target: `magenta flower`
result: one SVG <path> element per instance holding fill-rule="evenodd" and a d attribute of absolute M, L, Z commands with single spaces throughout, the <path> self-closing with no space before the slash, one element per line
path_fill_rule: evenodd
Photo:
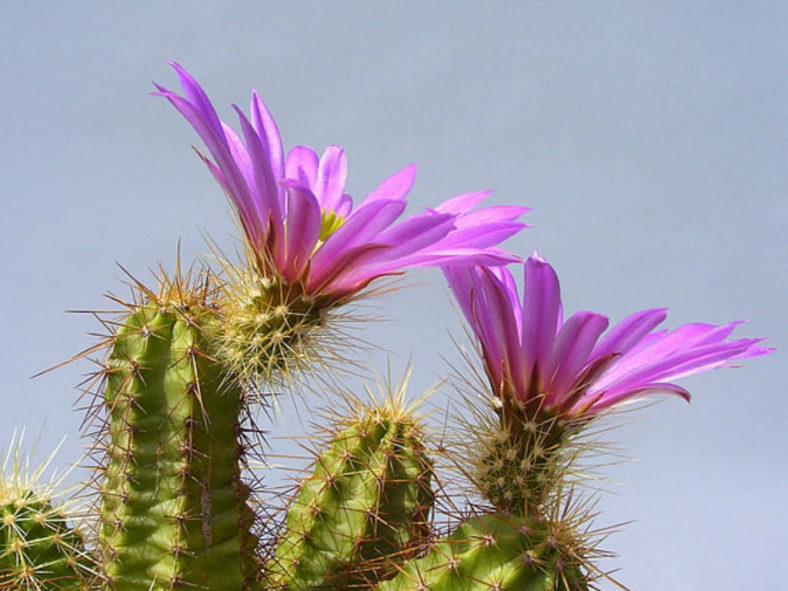
<path fill-rule="evenodd" d="M 257 266 L 264 276 L 298 286 L 307 295 L 338 301 L 353 295 L 379 277 L 400 272 L 408 267 L 463 264 L 499 265 L 519 258 L 493 247 L 526 226 L 516 220 L 528 209 L 509 205 L 472 211 L 490 192 L 478 192 L 455 197 L 430 210 L 400 221 L 417 170 L 414 164 L 388 178 L 356 206 L 345 192 L 347 161 L 342 147 L 329 146 L 320 158 L 312 148 L 296 145 L 285 158 L 277 125 L 257 93 L 253 91 L 249 118 L 234 104 L 240 123 L 241 135 L 219 119 L 204 90 L 182 67 L 174 63 L 185 97 L 157 85 L 159 95 L 167 98 L 201 136 L 212 158 L 200 155 L 235 207 Z"/>
<path fill-rule="evenodd" d="M 607 316 L 582 310 L 563 322 L 559 280 L 553 268 L 536 254 L 527 259 L 524 266 L 524 295 L 521 303 L 513 277 L 506 268 L 455 267 L 443 269 L 453 293 L 481 346 L 486 373 L 496 395 L 503 399 L 510 397 L 537 411 L 544 410 L 567 417 L 593 416 L 600 411 L 627 400 L 653 393 L 670 393 L 689 399 L 689 392 L 670 380 L 732 364 L 736 360 L 767 354 L 773 350 L 757 346 L 761 338 L 726 340 L 740 321 L 721 326 L 696 323 L 683 325 L 673 330 L 653 330 L 667 318 L 664 307 L 631 314 L 602 336 L 609 324 Z"/>

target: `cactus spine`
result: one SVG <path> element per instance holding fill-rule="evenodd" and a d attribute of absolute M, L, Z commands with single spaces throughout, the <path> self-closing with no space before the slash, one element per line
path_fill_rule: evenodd
<path fill-rule="evenodd" d="M 104 568 L 109 587 L 118 591 L 173 589 L 255 589 L 259 566 L 256 555 L 257 539 L 253 532 L 254 514 L 247 504 L 251 490 L 241 479 L 242 430 L 239 422 L 244 403 L 241 388 L 213 358 L 218 321 L 206 288 L 192 288 L 179 281 L 164 281 L 158 296 L 146 290 L 147 304 L 133 305 L 117 331 L 105 369 L 106 389 L 103 403 L 110 423 L 106 439 L 106 477 L 102 492 L 100 544 L 104 554 Z"/>
<path fill-rule="evenodd" d="M 269 565 L 268 574 L 273 588 L 292 590 L 316 589 L 373 588 L 376 582 L 392 573 L 415 553 L 430 533 L 429 518 L 433 503 L 431 487 L 432 465 L 425 452 L 419 424 L 396 403 L 369 409 L 348 426 L 335 434 L 329 448 L 316 460 L 312 474 L 300 483 L 300 492 L 287 513 L 285 530 L 279 541 L 275 557 Z"/>

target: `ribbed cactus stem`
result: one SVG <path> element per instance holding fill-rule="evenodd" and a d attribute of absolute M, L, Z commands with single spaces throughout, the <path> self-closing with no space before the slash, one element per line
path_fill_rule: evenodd
<path fill-rule="evenodd" d="M 74 591 L 87 589 L 92 576 L 92 566 L 85 550 L 82 536 L 68 525 L 66 516 L 46 499 L 40 497 L 32 490 L 17 499 L 6 499 L 0 503 L 0 590 L 19 591 L 24 589 L 39 590 L 67 590 Z"/>
<path fill-rule="evenodd" d="M 21 454 L 22 434 L 14 439 L 0 471 L 0 591 L 45 590 L 83 591 L 89 589 L 95 577 L 96 567 L 92 556 L 86 551 L 82 534 L 70 524 L 68 513 L 74 510 L 72 503 L 58 504 L 54 499 L 68 494 L 70 489 L 61 487 L 68 470 L 50 482 L 41 482 L 42 475 L 54 457 L 54 451 L 39 467 L 30 470 L 29 459 L 23 461 Z"/>
<path fill-rule="evenodd" d="M 430 534 L 429 517 L 433 502 L 431 487 L 432 466 L 425 452 L 418 423 L 400 409 L 378 409 L 369 412 L 335 434 L 328 448 L 316 459 L 311 476 L 301 482 L 299 495 L 288 510 L 285 532 L 280 538 L 275 558 L 268 565 L 268 578 L 273 588 L 292 590 L 321 589 L 370 588 L 378 581 L 395 572 L 425 541 Z"/>
<path fill-rule="evenodd" d="M 147 304 L 134 307 L 118 328 L 106 366 L 105 403 L 109 422 L 106 453 L 108 460 L 102 494 L 100 541 L 105 559 L 104 570 L 110 589 L 148 591 L 182 589 L 255 589 L 259 568 L 256 555 L 257 539 L 252 531 L 255 518 L 247 503 L 251 491 L 242 480 L 239 460 L 243 455 L 240 420 L 243 399 L 240 387 L 214 358 L 215 340 L 219 327 L 214 309 L 196 295 L 169 297 L 172 289 Z"/>
<path fill-rule="evenodd" d="M 409 562 L 396 577 L 381 584 L 377 591 L 585 591 L 589 587 L 572 550 L 570 542 L 556 535 L 548 524 L 538 520 L 500 513 L 472 517 L 461 523 L 451 535 L 434 543 L 426 555 Z"/>

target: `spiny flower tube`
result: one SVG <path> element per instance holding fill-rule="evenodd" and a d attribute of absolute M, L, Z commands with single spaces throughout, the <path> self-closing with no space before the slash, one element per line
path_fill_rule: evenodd
<path fill-rule="evenodd" d="M 607 316 L 583 310 L 563 321 L 559 281 L 554 269 L 536 254 L 525 261 L 523 295 L 521 301 L 513 276 L 506 268 L 474 267 L 443 268 L 450 286 L 481 347 L 485 372 L 492 390 L 499 426 L 483 453 L 480 481 L 484 492 L 497 504 L 529 504 L 527 497 L 537 504 L 544 501 L 560 470 L 553 460 L 568 438 L 602 412 L 624 402 L 649 394 L 666 393 L 689 399 L 688 391 L 670 380 L 728 365 L 742 359 L 767 354 L 772 350 L 757 345 L 762 338 L 727 340 L 740 321 L 721 326 L 697 323 L 687 324 L 672 330 L 655 330 L 666 318 L 665 308 L 648 309 L 628 316 L 603 335 L 610 324 Z M 527 494 L 506 488 L 519 479 Z"/>
<path fill-rule="evenodd" d="M 415 181 L 416 167 L 412 164 L 387 179 L 356 206 L 346 192 L 347 162 L 343 148 L 330 145 L 320 157 L 308 146 L 296 146 L 285 156 L 277 125 L 257 93 L 253 91 L 249 117 L 236 105 L 241 131 L 240 135 L 220 119 L 203 89 L 180 65 L 172 63 L 181 84 L 183 96 L 157 85 L 158 95 L 167 98 L 201 136 L 211 156 L 200 155 L 236 209 L 245 235 L 250 268 L 239 282 L 251 303 L 237 333 L 248 333 L 247 328 L 259 325 L 249 334 L 249 344 L 237 357 L 255 357 L 251 348 L 262 348 L 269 369 L 285 365 L 302 333 L 320 323 L 326 311 L 353 298 L 377 278 L 398 273 L 410 267 L 464 264 L 500 265 L 519 259 L 494 246 L 526 226 L 517 220 L 527 209 L 521 206 L 500 206 L 473 210 L 490 192 L 478 192 L 461 195 L 416 215 L 398 221 L 406 206 L 406 197 Z"/>

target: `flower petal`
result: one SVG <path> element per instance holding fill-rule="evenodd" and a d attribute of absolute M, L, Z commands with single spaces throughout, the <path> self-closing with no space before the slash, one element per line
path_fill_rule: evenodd
<path fill-rule="evenodd" d="M 482 208 L 478 210 L 465 212 L 458 216 L 456 224 L 458 229 L 480 226 L 497 223 L 512 222 L 520 217 L 530 209 L 526 207 L 514 206 L 491 206 Z"/>
<path fill-rule="evenodd" d="M 288 153 L 286 161 L 285 172 L 286 178 L 295 180 L 311 189 L 316 184 L 319 160 L 316 152 L 311 148 L 307 146 L 294 146 Z"/>
<path fill-rule="evenodd" d="M 330 235 L 314 254 L 312 264 L 312 272 L 318 282 L 322 281 L 322 276 L 328 274 L 334 260 L 344 252 L 369 242 L 376 242 L 378 234 L 396 220 L 405 208 L 405 202 L 394 200 L 377 200 L 360 207 L 352 213 L 345 223 L 340 226 L 334 233 Z"/>
<path fill-rule="evenodd" d="M 470 211 L 494 192 L 490 190 L 486 190 L 458 195 L 443 202 L 434 208 L 434 212 L 460 214 Z"/>
<path fill-rule="evenodd" d="M 711 324 L 693 323 L 683 325 L 670 331 L 659 331 L 646 336 L 633 346 L 627 354 L 623 356 L 617 365 L 600 380 L 599 387 L 604 388 L 612 382 L 634 370 L 660 362 L 666 358 L 678 353 L 692 349 L 695 343 L 714 332 L 717 327 Z"/>
<path fill-rule="evenodd" d="M 472 265 L 477 266 L 497 267 L 511 263 L 521 263 L 522 259 L 508 251 L 502 249 L 490 247 L 482 248 L 447 248 L 420 254 L 409 258 L 409 266 L 436 266 L 447 267 Z"/>
<path fill-rule="evenodd" d="M 221 122 L 208 96 L 196 80 L 181 66 L 177 62 L 170 60 L 168 62 L 171 66 L 175 70 L 182 88 L 188 100 L 200 115 L 207 125 L 218 135 L 221 129 Z"/>
<path fill-rule="evenodd" d="M 608 325 L 608 317 L 587 311 L 579 312 L 563 323 L 558 278 L 550 265 L 536 254 L 525 261 L 523 304 L 519 306 L 516 285 L 506 268 L 467 268 L 445 265 L 443 269 L 452 290 L 481 347 L 486 371 L 498 396 L 514 395 L 527 402 L 545 396 L 545 407 L 553 420 L 556 415 L 571 419 L 582 416 L 591 417 L 602 410 L 635 397 L 667 392 L 689 400 L 687 389 L 669 382 L 675 379 L 716 368 L 728 366 L 741 359 L 769 354 L 772 350 L 759 345 L 761 338 L 726 340 L 740 321 L 721 326 L 699 323 L 687 324 L 670 331 L 654 330 L 665 318 L 665 310 L 661 308 L 646 310 L 628 316 L 600 340 Z M 510 379 L 515 392 L 498 387 Z M 515 337 L 520 323 L 521 343 Z"/>
<path fill-rule="evenodd" d="M 361 206 L 378 199 L 397 200 L 404 200 L 414 184 L 417 171 L 417 165 L 411 164 L 384 180 L 374 191 L 367 195 L 360 205 Z"/>
<path fill-rule="evenodd" d="M 542 366 L 542 385 L 548 393 L 546 404 L 550 407 L 560 402 L 573 385 L 580 370 L 587 364 L 589 355 L 593 349 L 599 337 L 606 329 L 609 323 L 608 318 L 602 315 L 584 311 L 574 314 L 563 326 L 556 337 L 548 362 Z"/>
<path fill-rule="evenodd" d="M 457 215 L 454 223 L 455 229 L 439 243 L 441 248 L 449 249 L 459 246 L 470 246 L 482 248 L 496 245 L 505 240 L 527 226 L 522 223 L 514 221 L 529 209 L 517 206 L 494 206 L 480 209 L 476 211 L 470 211 L 490 194 L 490 190 L 462 195 L 448 200 L 431 210 L 442 213 L 453 213 Z"/>
<path fill-rule="evenodd" d="M 485 290 L 482 285 L 483 279 L 482 269 L 478 267 L 457 267 L 444 270 L 451 289 L 460 304 L 473 331 L 482 346 L 483 356 L 488 377 L 496 390 L 504 383 L 504 362 L 507 358 L 504 348 L 504 341 L 501 330 L 501 318 L 497 315 L 498 309 L 488 302 L 489 290 Z"/>
<path fill-rule="evenodd" d="M 192 126 L 204 142 L 215 161 L 215 165 L 222 173 L 224 180 L 223 186 L 244 219 L 243 224 L 247 231 L 250 239 L 258 240 L 260 236 L 264 236 L 266 229 L 261 226 L 260 220 L 256 218 L 256 210 L 249 192 L 246 180 L 234 158 L 221 122 L 219 122 L 215 128 L 211 122 L 212 118 L 205 115 L 186 99 L 157 85 L 159 91 L 157 95 L 166 98 L 183 116 Z M 211 107 L 212 116 L 216 117 L 215 113 Z"/>
<path fill-rule="evenodd" d="M 548 361 L 549 354 L 552 349 L 556 334 L 557 319 L 560 306 L 560 287 L 557 275 L 548 263 L 535 254 L 527 259 L 524 268 L 524 281 L 522 330 L 523 360 L 527 372 L 531 373 L 536 364 L 540 369 L 540 373 L 544 371 L 543 367 Z"/>
<path fill-rule="evenodd" d="M 329 146 L 325 151 L 319 162 L 317 177 L 313 190 L 323 211 L 333 211 L 337 208 L 344 193 L 347 175 L 347 159 L 343 149 L 338 146 Z"/>
<path fill-rule="evenodd" d="M 267 146 L 265 146 L 252 125 L 239 108 L 235 106 L 241 125 L 244 136 L 249 159 L 249 166 L 252 172 L 247 182 L 253 190 L 255 207 L 262 225 L 267 226 L 266 220 L 270 220 L 275 229 L 276 239 L 281 241 L 281 237 L 283 230 L 283 221 L 279 193 L 283 188 L 279 185 L 267 155 Z"/>
<path fill-rule="evenodd" d="M 368 243 L 344 251 L 333 260 L 331 265 L 325 268 L 324 273 L 318 276 L 311 273 L 307 285 L 307 293 L 318 293 L 331 296 L 338 301 L 357 293 L 379 275 L 360 274 L 359 269 L 363 269 L 368 261 L 378 256 L 379 252 L 387 250 L 387 245 Z"/>
<path fill-rule="evenodd" d="M 520 304 L 520 299 L 514 277 L 507 267 L 503 266 L 488 267 L 488 272 L 498 279 L 506 291 L 514 317 L 516 323 L 518 335 L 518 341 L 520 341 L 522 328 L 522 310 Z"/>
<path fill-rule="evenodd" d="M 450 289 L 453 295 L 470 326 L 473 331 L 476 332 L 476 328 L 474 320 L 471 296 L 474 272 L 476 272 L 474 267 L 462 265 L 464 266 L 446 267 L 441 267 Z"/>
<path fill-rule="evenodd" d="M 259 96 L 257 92 L 253 90 L 250 104 L 251 122 L 262 144 L 271 173 L 276 185 L 276 191 L 279 197 L 280 210 L 285 197 L 284 188 L 277 182 L 285 177 L 285 172 L 283 148 L 281 136 L 275 121 L 264 103 Z"/>
<path fill-rule="evenodd" d="M 589 389 L 589 393 L 600 392 L 613 396 L 649 385 L 649 384 L 682 377 L 723 366 L 732 358 L 737 357 L 744 353 L 758 339 L 744 339 L 744 340 L 706 345 L 678 352 L 636 367 L 625 373 L 615 367 L 598 383 Z"/>
<path fill-rule="evenodd" d="M 455 220 L 455 228 L 443 239 L 436 245 L 436 249 L 445 249 L 449 250 L 460 246 L 482 248 L 490 247 L 501 243 L 527 226 L 518 222 L 498 222 L 474 226 L 468 226 L 460 228 L 456 226 L 459 220 Z"/>
<path fill-rule="evenodd" d="M 499 363 L 504 364 L 513 381 L 514 388 L 520 392 L 526 392 L 530 376 L 521 371 L 522 350 L 520 343 L 520 333 L 513 309 L 518 303 L 516 290 L 513 299 L 509 286 L 506 282 L 499 280 L 494 273 L 483 267 L 480 282 L 486 306 L 490 316 L 491 330 L 491 337 L 499 340 L 502 346 L 502 359 Z"/>
<path fill-rule="evenodd" d="M 353 204 L 352 197 L 347 194 L 343 194 L 334 210 L 337 215 L 346 218 L 349 216 L 353 208 Z"/>
<path fill-rule="evenodd" d="M 453 226 L 454 216 L 446 214 L 428 213 L 411 217 L 387 229 L 377 237 L 376 242 L 389 245 L 390 249 L 380 253 L 376 260 L 371 262 L 365 272 L 371 275 L 378 275 L 389 274 L 405 267 L 415 266 L 424 254 L 429 253 L 431 247 L 450 231 Z"/>
<path fill-rule="evenodd" d="M 292 282 L 298 278 L 309 260 L 310 255 L 319 237 L 321 226 L 321 213 L 316 199 L 308 188 L 293 181 L 285 180 L 285 185 L 287 196 L 288 215 L 285 230 L 286 234 L 284 247 L 286 262 L 280 272 L 285 279 Z"/>
<path fill-rule="evenodd" d="M 622 391 L 615 394 L 605 394 L 595 397 L 594 401 L 590 404 L 586 401 L 582 401 L 575 406 L 572 412 L 576 414 L 592 414 L 621 403 L 627 400 L 631 400 L 642 396 L 656 394 L 668 394 L 677 395 L 689 402 L 691 398 L 690 393 L 682 387 L 675 384 L 663 382 L 649 384 L 640 388 Z"/>
<path fill-rule="evenodd" d="M 195 129 L 207 146 L 211 159 L 201 156 L 212 174 L 235 205 L 259 271 L 265 275 L 277 274 L 286 282 L 299 281 L 305 289 L 332 289 L 332 294 L 353 295 L 344 290 L 362 288 L 376 277 L 400 272 L 410 266 L 482 263 L 495 266 L 518 258 L 494 246 L 523 227 L 516 219 L 526 209 L 506 206 L 471 212 L 490 192 L 470 193 L 453 198 L 419 216 L 395 223 L 404 210 L 406 197 L 415 182 L 416 166 L 411 164 L 385 180 L 361 202 L 361 206 L 354 211 L 352 198 L 345 193 L 347 161 L 341 146 L 329 146 L 321 158 L 310 148 L 296 145 L 284 158 L 280 132 L 273 118 L 257 92 L 253 90 L 248 117 L 236 106 L 241 128 L 240 135 L 221 121 L 203 89 L 183 68 L 173 63 L 183 90 L 184 97 L 157 85 L 158 94 L 167 98 Z M 334 212 L 329 225 L 322 227 L 321 210 Z M 324 230 L 328 234 L 321 245 L 320 232 Z M 308 292 L 313 296 L 326 295 L 319 292 Z"/>
<path fill-rule="evenodd" d="M 387 229 L 379 234 L 376 241 L 385 244 L 389 244 L 392 248 L 390 252 L 391 257 L 402 257 L 428 247 L 447 234 L 453 226 L 454 216 L 446 214 L 420 214 L 409 218 Z"/>

